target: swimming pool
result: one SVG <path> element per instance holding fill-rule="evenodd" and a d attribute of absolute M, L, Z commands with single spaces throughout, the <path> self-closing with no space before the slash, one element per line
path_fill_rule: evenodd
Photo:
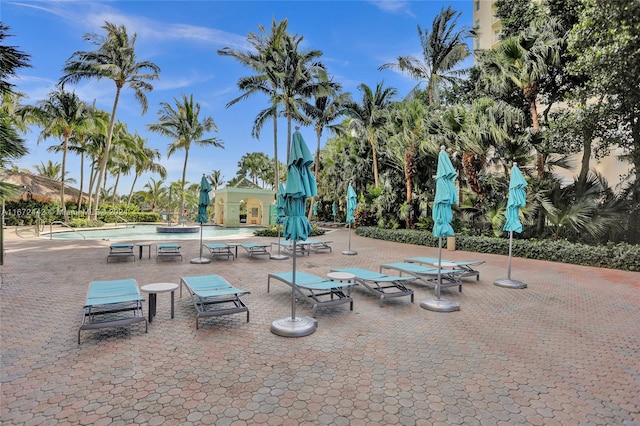
<path fill-rule="evenodd" d="M 48 232 L 41 234 L 41 238 L 66 239 L 108 240 L 110 241 L 133 240 L 200 240 L 200 232 L 192 233 L 156 233 L 156 224 L 150 225 L 146 224 L 138 225 L 134 225 L 130 224 L 125 227 L 119 228 L 85 229 L 80 228 L 63 232 L 57 232 L 50 236 Z M 248 235 L 252 235 L 256 228 L 231 228 L 212 226 L 204 226 L 202 232 L 203 239 L 221 238 Z"/>

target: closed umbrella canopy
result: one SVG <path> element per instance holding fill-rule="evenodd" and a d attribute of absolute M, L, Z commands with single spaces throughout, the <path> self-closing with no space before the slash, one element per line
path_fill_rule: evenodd
<path fill-rule="evenodd" d="M 527 185 L 527 183 L 518 167 L 514 164 L 511 170 L 511 175 L 510 179 L 509 192 L 506 214 L 506 222 L 503 228 L 506 231 L 522 232 L 522 225 L 519 218 L 519 208 L 526 206 L 526 193 L 524 189 Z"/>
<path fill-rule="evenodd" d="M 197 223 L 203 224 L 207 223 L 208 219 L 207 214 L 207 209 L 210 204 L 210 200 L 209 193 L 212 189 L 205 175 L 204 174 L 201 180 L 199 199 L 198 208 L 198 213 L 196 219 Z"/>
<path fill-rule="evenodd" d="M 335 217 L 337 214 L 337 205 L 335 201 L 334 201 L 332 205 L 332 215 Z"/>
<path fill-rule="evenodd" d="M 313 207 L 313 215 L 316 216 L 318 215 L 318 203 L 316 202 L 314 202 Z"/>
<path fill-rule="evenodd" d="M 300 241 L 307 239 L 312 230 L 311 226 L 305 214 L 305 206 L 307 198 L 317 196 L 317 190 L 315 178 L 309 167 L 313 165 L 313 158 L 299 131 L 296 131 L 293 136 L 288 167 L 288 176 L 285 188 L 284 196 L 285 206 L 285 215 L 283 235 L 287 240 Z"/>
<path fill-rule="evenodd" d="M 457 174 L 450 160 L 443 147 L 439 153 L 436 178 L 436 191 L 432 216 L 434 223 L 432 234 L 437 237 L 454 235 L 454 231 L 451 225 L 452 217 L 451 205 L 458 202 L 457 193 L 454 183 Z"/>
<path fill-rule="evenodd" d="M 355 211 L 357 203 L 357 196 L 355 191 L 351 185 L 349 185 L 347 193 L 347 213 L 346 222 L 351 223 L 355 222 Z"/>
<path fill-rule="evenodd" d="M 276 207 L 276 224 L 283 224 L 285 216 L 285 205 L 284 194 L 285 190 L 284 185 L 280 181 L 278 188 Z"/>

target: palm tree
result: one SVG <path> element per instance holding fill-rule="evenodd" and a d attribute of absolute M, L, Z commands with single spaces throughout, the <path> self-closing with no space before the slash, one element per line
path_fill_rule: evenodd
<path fill-rule="evenodd" d="M 131 187 L 128 199 L 128 206 L 130 205 L 134 190 L 137 180 L 143 173 L 148 171 L 159 174 L 162 179 L 166 179 L 167 173 L 165 168 L 161 164 L 155 161 L 161 159 L 161 154 L 158 149 L 152 148 L 147 145 L 147 140 L 143 138 L 136 132 L 133 137 L 133 141 L 135 145 L 135 149 L 132 153 L 134 171 L 135 175 Z"/>
<path fill-rule="evenodd" d="M 251 181 L 257 185 L 259 179 L 263 181 L 263 187 L 268 178 L 267 173 L 273 170 L 268 166 L 271 164 L 271 160 L 265 153 L 259 152 L 254 152 L 252 153 L 248 153 L 242 156 L 238 163 L 238 167 L 237 176 L 243 178 L 248 174 Z"/>
<path fill-rule="evenodd" d="M 180 211 L 182 212 L 184 208 L 184 191 L 189 152 L 192 143 L 202 146 L 212 146 L 218 148 L 224 148 L 224 142 L 216 137 L 204 138 L 204 133 L 212 130 L 217 132 L 217 126 L 212 117 L 206 117 L 200 122 L 200 103 L 194 103 L 193 94 L 188 97 L 183 94 L 181 101 L 174 97 L 175 108 L 165 102 L 161 102 L 161 109 L 158 113 L 159 117 L 159 123 L 148 125 L 148 129 L 174 140 L 169 146 L 167 153 L 168 158 L 178 150 L 183 149 L 185 153 L 181 184 L 181 196 Z"/>
<path fill-rule="evenodd" d="M 160 198 L 165 195 L 167 189 L 163 187 L 164 183 L 162 179 L 158 181 L 150 177 L 150 181 L 143 186 L 147 191 L 148 198 L 150 199 L 152 212 L 156 210 L 157 205 Z"/>
<path fill-rule="evenodd" d="M 478 68 L 480 75 L 478 82 L 480 88 L 487 91 L 504 95 L 509 94 L 515 85 L 521 92 L 523 97 L 528 104 L 534 142 L 539 139 L 540 124 L 538 115 L 537 104 L 540 83 L 548 76 L 551 67 L 560 64 L 560 55 L 564 41 L 563 37 L 559 36 L 561 27 L 555 19 L 547 18 L 543 21 L 533 21 L 527 32 L 506 39 L 494 50 L 487 52 Z M 538 178 L 542 179 L 544 172 L 544 154 L 538 149 L 536 166 Z"/>
<path fill-rule="evenodd" d="M 336 133 L 339 131 L 339 125 L 331 124 L 345 114 L 345 106 L 353 101 L 349 93 L 337 93 L 335 92 L 329 95 L 323 95 L 315 94 L 313 103 L 306 103 L 303 108 L 305 113 L 313 123 L 317 139 L 315 166 L 314 172 L 316 181 L 319 179 L 321 140 L 324 129 L 328 128 Z M 310 200 L 308 217 L 311 219 L 313 212 L 313 207 L 315 200 L 315 196 Z M 341 86 L 337 85 L 336 91 L 340 90 Z"/>
<path fill-rule="evenodd" d="M 243 52 L 226 47 L 218 51 L 219 55 L 233 57 L 241 63 L 255 71 L 255 75 L 242 77 L 237 81 L 237 86 L 243 93 L 238 97 L 226 104 L 227 108 L 242 100 L 246 99 L 257 93 L 261 93 L 267 95 L 270 101 L 270 105 L 259 113 L 254 122 L 251 133 L 254 138 L 258 139 L 263 126 L 269 118 L 273 118 L 274 156 L 276 188 L 279 181 L 279 172 L 277 130 L 278 107 L 277 98 L 280 81 L 275 69 L 277 58 L 282 56 L 283 42 L 289 20 L 285 19 L 278 23 L 273 18 L 271 26 L 271 31 L 268 35 L 264 26 L 259 26 L 260 33 L 249 32 L 247 39 L 255 51 Z"/>
<path fill-rule="evenodd" d="M 413 97 L 419 92 L 422 82 L 426 83 L 430 103 L 439 102 L 438 88 L 442 82 L 455 82 L 464 71 L 455 68 L 471 54 L 465 39 L 475 36 L 474 30 L 466 28 L 456 31 L 457 22 L 461 14 L 448 7 L 440 12 L 433 20 L 431 34 L 428 30 L 424 31 L 418 24 L 418 33 L 422 49 L 422 61 L 412 56 L 399 56 L 396 63 L 388 63 L 380 66 L 379 70 L 390 68 L 405 72 L 419 82 L 407 96 Z"/>
<path fill-rule="evenodd" d="M 148 105 L 145 93 L 153 90 L 153 86 L 147 81 L 159 79 L 160 68 L 155 64 L 149 61 L 136 62 L 135 45 L 137 34 L 129 38 L 125 25 L 117 26 L 113 23 L 105 22 L 103 28 L 108 35 L 86 34 L 84 38 L 99 47 L 94 51 L 77 51 L 67 60 L 63 69 L 64 75 L 60 80 L 60 84 L 71 83 L 76 83 L 83 79 L 101 79 L 105 78 L 115 81 L 116 91 L 104 148 L 104 152 L 99 167 L 97 181 L 100 182 L 106 174 L 118 104 L 122 89 L 127 85 L 134 91 L 135 97 L 142 109 L 142 114 L 146 113 Z M 97 217 L 97 210 L 100 199 L 100 191 L 96 191 L 96 196 L 94 217 Z"/>
<path fill-rule="evenodd" d="M 349 122 L 349 129 L 357 135 L 365 137 L 371 146 L 372 151 L 374 182 L 376 188 L 380 188 L 378 172 L 378 167 L 376 133 L 384 126 L 386 119 L 384 112 L 391 104 L 391 100 L 397 93 L 397 89 L 390 87 L 384 88 L 384 82 L 378 83 L 374 92 L 370 87 L 363 83 L 357 86 L 362 93 L 362 99 L 360 103 L 351 102 L 346 105 L 345 113 L 352 118 Z"/>
<path fill-rule="evenodd" d="M 390 108 L 386 113 L 387 118 L 385 129 L 388 135 L 388 154 L 392 163 L 402 171 L 405 179 L 406 191 L 405 203 L 410 206 L 412 201 L 413 191 L 413 182 L 417 173 L 418 161 L 419 156 L 424 153 L 428 139 L 428 125 L 427 118 L 429 113 L 423 102 L 417 99 L 405 102 L 398 103 L 395 108 Z M 413 217 L 409 213 L 406 223 L 407 228 L 411 228 L 413 224 Z M 435 158 L 437 150 L 432 148 L 431 152 Z"/>
<path fill-rule="evenodd" d="M 223 178 L 221 170 L 217 169 L 216 169 L 212 171 L 212 172 L 208 177 L 208 178 L 213 189 L 213 190 L 217 190 L 220 187 L 225 183 L 224 176 Z"/>
<path fill-rule="evenodd" d="M 61 164 L 57 162 L 54 163 L 52 160 L 48 160 L 47 163 L 42 162 L 42 160 L 40 165 L 35 165 L 34 167 L 38 175 L 44 176 L 54 180 L 60 181 Z"/>
<path fill-rule="evenodd" d="M 37 141 L 39 142 L 52 136 L 61 139 L 62 158 L 60 174 L 60 195 L 61 205 L 64 221 L 68 223 L 68 217 L 66 209 L 64 196 L 67 148 L 69 140 L 78 130 L 85 131 L 93 127 L 93 121 L 89 112 L 91 108 L 74 93 L 65 92 L 61 87 L 49 93 L 49 98 L 39 101 L 36 106 L 26 106 L 21 109 L 20 113 L 26 120 L 43 128 Z"/>

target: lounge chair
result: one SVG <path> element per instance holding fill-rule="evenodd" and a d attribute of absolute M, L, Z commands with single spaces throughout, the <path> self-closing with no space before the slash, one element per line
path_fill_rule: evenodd
<path fill-rule="evenodd" d="M 156 261 L 162 258 L 179 258 L 181 262 L 182 260 L 181 246 L 176 243 L 158 243 L 156 246 Z"/>
<path fill-rule="evenodd" d="M 382 307 L 385 298 L 390 298 L 410 296 L 412 304 L 414 301 L 414 294 L 413 290 L 406 288 L 404 283 L 416 280 L 416 277 L 411 277 L 391 276 L 361 268 L 336 268 L 331 271 L 338 272 L 344 272 L 353 274 L 357 283 L 362 285 L 371 292 L 380 298 L 380 306 Z"/>
<path fill-rule="evenodd" d="M 182 298 L 182 284 L 186 286 L 191 295 L 192 301 L 197 313 L 196 316 L 196 329 L 199 328 L 199 318 L 227 315 L 246 312 L 247 317 L 247 322 L 249 322 L 249 309 L 239 297 L 250 293 L 249 291 L 241 290 L 234 287 L 225 279 L 218 275 L 201 275 L 199 276 L 189 276 L 181 277 L 180 284 L 180 295 Z"/>
<path fill-rule="evenodd" d="M 392 269 L 400 272 L 400 274 L 405 273 L 417 278 L 416 282 L 420 282 L 430 287 L 434 288 L 438 280 L 438 269 L 424 266 L 415 263 L 401 262 L 391 263 L 380 265 L 380 272 L 382 273 L 384 269 Z M 440 275 L 442 279 L 441 284 L 441 288 L 458 286 L 460 292 L 462 292 L 462 285 L 461 274 L 465 272 L 463 269 L 448 269 L 440 268 Z"/>
<path fill-rule="evenodd" d="M 351 288 L 357 283 L 344 283 L 333 281 L 311 274 L 299 271 L 296 271 L 295 281 L 297 293 L 305 300 L 312 305 L 312 315 L 315 318 L 318 307 L 341 305 L 339 304 L 350 303 L 350 310 L 353 310 L 353 299 L 351 295 Z M 267 292 L 270 292 L 270 280 L 274 278 L 292 287 L 293 277 L 293 272 L 269 273 L 268 278 Z M 347 292 L 343 291 L 346 286 Z"/>
<path fill-rule="evenodd" d="M 320 251 L 327 251 L 332 252 L 332 247 L 329 245 L 334 241 L 325 241 L 312 239 L 312 240 L 307 239 L 304 243 L 308 243 L 311 250 L 313 250 L 317 253 Z"/>
<path fill-rule="evenodd" d="M 306 241 L 300 241 L 296 243 L 296 251 L 295 255 L 310 255 L 310 248 L 311 244 Z M 293 242 L 289 241 L 281 241 L 278 243 L 272 243 L 278 245 L 283 248 L 289 253 L 293 255 Z"/>
<path fill-rule="evenodd" d="M 270 246 L 266 244 L 250 243 L 243 243 L 239 245 L 246 251 L 250 258 L 252 258 L 255 256 L 265 255 L 269 257 L 270 253 L 267 249 Z"/>
<path fill-rule="evenodd" d="M 107 257 L 107 262 L 108 264 L 110 259 L 126 259 L 131 257 L 135 263 L 135 255 L 133 251 L 134 245 L 130 243 L 114 243 L 110 245 L 110 251 Z"/>
<path fill-rule="evenodd" d="M 441 259 L 440 263 L 442 267 L 449 267 L 449 265 L 456 268 L 465 270 L 465 272 L 460 274 L 460 277 L 470 277 L 475 276 L 478 282 L 480 272 L 472 268 L 474 266 L 480 265 L 485 263 L 485 261 L 454 261 Z M 414 257 L 403 260 L 406 262 L 415 263 L 432 266 L 438 267 L 439 258 L 421 257 Z"/>
<path fill-rule="evenodd" d="M 235 260 L 235 254 L 231 251 L 231 247 L 227 244 L 223 243 L 206 243 L 202 245 L 209 250 L 210 256 L 212 259 L 220 257 L 226 257 L 227 259 L 230 257 Z"/>
<path fill-rule="evenodd" d="M 137 282 L 133 279 L 120 279 L 122 280 L 94 281 L 90 283 L 83 309 L 83 321 L 78 333 L 78 344 L 80 344 L 80 335 L 82 330 L 88 330 L 123 326 L 141 322 L 145 322 L 145 332 L 147 332 L 147 322 L 143 312 L 143 299 L 138 288 Z"/>

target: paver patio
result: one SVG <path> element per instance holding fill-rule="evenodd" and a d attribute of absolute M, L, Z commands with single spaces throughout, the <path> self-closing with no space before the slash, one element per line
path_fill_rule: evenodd
<path fill-rule="evenodd" d="M 387 300 L 381 309 L 376 297 L 356 287 L 354 312 L 345 305 L 318 311 L 318 331 L 304 338 L 283 338 L 270 333 L 271 322 L 290 315 L 290 288 L 275 282 L 266 293 L 267 273 L 291 270 L 291 259 L 280 261 L 241 256 L 234 261 L 214 261 L 209 264 L 189 264 L 189 259 L 199 256 L 198 241 L 181 241 L 184 262 L 155 262 L 154 258 L 106 264 L 109 241 L 68 241 L 17 237 L 7 230 L 5 265 L 0 268 L 1 388 L 0 422 L 4 425 L 69 424 L 184 424 L 357 425 L 363 424 L 568 425 L 640 425 L 640 273 L 513 258 L 512 277 L 530 285 L 521 291 L 493 286 L 493 280 L 506 277 L 507 257 L 458 251 L 444 252 L 449 260 L 486 260 L 479 268 L 481 280 L 467 279 L 460 294 L 455 288 L 443 290 L 443 297 L 460 302 L 460 312 L 438 313 L 421 309 L 420 301 L 432 297 L 433 291 L 420 285 L 410 285 L 416 292 L 415 304 L 407 298 Z M 170 295 L 158 294 L 157 316 L 144 334 L 144 325 L 83 332 L 81 346 L 76 339 L 89 281 L 134 277 L 140 285 L 156 282 L 178 282 L 181 275 L 220 274 L 236 287 L 252 291 L 243 298 L 251 310 L 251 321 L 241 314 L 202 320 L 198 331 L 195 327 L 195 311 L 188 297 L 176 298 L 174 319 L 170 318 Z M 377 271 L 380 264 L 419 255 L 437 257 L 437 249 L 368 239 L 351 234 L 351 247 L 359 252 L 354 256 L 341 255 L 347 244 L 347 230 L 335 230 L 323 238 L 333 241 L 333 252 L 313 254 L 296 259 L 299 270 L 325 276 L 332 267 L 362 267 Z M 310 315 L 309 305 L 298 304 L 297 314 Z M 250 240 L 276 241 L 254 237 Z"/>

